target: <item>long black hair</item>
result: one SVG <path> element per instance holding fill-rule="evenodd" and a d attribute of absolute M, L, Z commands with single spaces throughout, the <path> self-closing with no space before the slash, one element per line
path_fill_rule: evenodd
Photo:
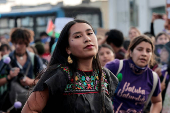
<path fill-rule="evenodd" d="M 66 53 L 66 48 L 69 47 L 69 43 L 68 39 L 70 34 L 70 29 L 74 24 L 79 23 L 85 23 L 91 26 L 92 27 L 87 21 L 83 20 L 80 20 L 76 19 L 72 21 L 71 21 L 65 25 L 65 26 L 61 32 L 61 33 L 57 42 L 57 44 L 52 55 L 46 71 L 50 71 L 52 68 L 52 70 L 56 68 L 58 64 L 63 64 L 69 67 L 71 73 L 72 73 L 74 79 L 75 77 L 75 72 L 77 71 L 78 67 L 77 60 L 76 55 L 75 57 L 72 53 L 70 56 L 73 61 L 72 65 L 71 63 L 70 65 L 67 61 L 68 56 L 69 56 L 67 52 Z M 98 75 L 100 80 L 99 85 L 99 92 L 101 93 L 101 97 L 103 94 L 101 88 L 102 88 L 101 85 L 102 70 L 101 65 L 99 61 L 99 58 L 97 53 L 96 56 L 94 56 L 92 63 L 93 71 L 97 71 L 98 73 Z M 102 98 L 101 102 L 103 103 L 104 100 Z"/>
<path fill-rule="evenodd" d="M 76 71 L 78 67 L 77 62 L 77 58 L 73 55 L 71 54 L 70 56 L 73 61 L 72 65 L 71 63 L 70 65 L 67 61 L 68 56 L 69 56 L 66 51 L 66 48 L 69 47 L 69 42 L 68 40 L 70 32 L 70 29 L 74 24 L 79 23 L 85 23 L 91 26 L 92 27 L 87 21 L 83 20 L 81 20 L 75 19 L 75 20 L 68 22 L 63 29 L 60 34 L 59 38 L 57 42 L 57 44 L 52 55 L 49 63 L 47 67 L 47 70 L 52 69 L 50 68 L 57 64 L 62 64 L 66 65 L 70 68 L 72 72 L 75 72 Z M 93 58 L 93 62 L 92 64 L 93 70 L 99 70 L 101 76 L 101 69 L 102 71 L 101 66 L 99 62 L 98 55 L 97 53 L 96 58 Z"/>
<path fill-rule="evenodd" d="M 68 56 L 69 56 L 67 52 L 66 53 L 66 48 L 69 47 L 69 42 L 68 40 L 70 32 L 70 29 L 74 24 L 79 23 L 85 23 L 91 26 L 92 27 L 87 21 L 83 20 L 75 19 L 75 20 L 68 22 L 62 30 L 61 32 L 55 48 L 50 60 L 45 71 L 40 71 L 42 72 L 38 75 L 40 76 L 44 73 L 51 71 L 57 68 L 57 65 L 61 64 L 69 67 L 71 73 L 74 75 L 75 75 L 75 71 L 76 73 L 78 67 L 77 60 L 76 56 L 75 56 L 71 54 L 70 56 L 73 61 L 72 65 L 71 63 L 70 65 L 67 61 Z M 92 67 L 95 72 L 95 69 L 98 73 L 100 81 L 101 80 L 102 72 L 101 63 L 100 65 L 98 54 L 95 55 L 97 56 L 94 56 L 92 63 Z M 101 93 L 101 82 L 99 82 L 99 90 Z M 48 76 L 48 75 L 49 74 L 45 75 Z M 74 77 L 76 76 L 72 76 Z"/>
<path fill-rule="evenodd" d="M 74 24 L 79 23 L 85 23 L 91 26 L 92 27 L 87 21 L 83 20 L 81 20 L 75 19 L 75 20 L 68 22 L 62 30 L 61 32 L 55 48 L 50 60 L 47 66 L 47 68 L 43 71 L 41 71 L 37 78 L 39 78 L 43 73 L 43 76 L 53 76 L 49 74 L 49 73 L 57 68 L 59 64 L 66 66 L 68 66 L 70 72 L 73 76 L 74 81 L 75 80 L 75 76 L 78 69 L 77 57 L 72 54 L 70 56 L 73 61 L 72 65 L 67 62 L 68 55 L 69 56 L 66 50 L 69 46 L 69 41 L 70 29 Z M 93 57 L 92 65 L 93 71 L 96 71 L 98 75 L 100 81 L 99 84 L 99 91 L 101 98 L 101 104 L 103 105 L 101 109 L 101 111 L 103 111 L 105 110 L 104 101 L 104 93 L 102 89 L 102 83 L 103 81 L 102 76 L 102 72 L 101 63 L 100 65 L 98 54 L 95 54 L 97 55 Z M 73 91 L 73 95 L 70 96 L 74 96 L 74 92 Z M 71 103 L 72 99 L 71 101 L 68 103 Z M 75 86 L 75 83 L 74 84 Z"/>

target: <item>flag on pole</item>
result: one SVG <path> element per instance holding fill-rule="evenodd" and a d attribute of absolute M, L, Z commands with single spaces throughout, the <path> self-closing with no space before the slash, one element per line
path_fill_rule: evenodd
<path fill-rule="evenodd" d="M 47 34 L 52 31 L 53 31 L 54 25 L 51 19 L 49 19 L 46 30 Z"/>
<path fill-rule="evenodd" d="M 49 19 L 46 30 L 46 33 L 50 36 L 52 36 L 54 34 L 54 37 L 57 38 L 59 37 L 60 33 L 55 32 L 55 26 L 51 19 Z M 54 31 L 55 33 L 53 33 Z"/>

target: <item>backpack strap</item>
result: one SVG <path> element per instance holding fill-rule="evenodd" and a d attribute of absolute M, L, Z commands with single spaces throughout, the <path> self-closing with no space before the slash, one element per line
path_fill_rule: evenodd
<path fill-rule="evenodd" d="M 153 86 L 151 91 L 145 104 L 143 110 L 145 110 L 147 106 L 150 101 L 153 94 L 157 85 L 158 79 L 158 74 L 157 76 L 156 72 L 152 71 L 153 79 Z"/>
<path fill-rule="evenodd" d="M 34 58 L 35 54 L 31 52 L 29 52 L 30 57 L 33 68 L 34 66 Z"/>
<path fill-rule="evenodd" d="M 34 70 L 34 64 L 35 60 L 34 62 L 35 58 L 35 54 L 31 52 L 28 52 L 29 58 L 30 56 L 31 63 L 33 67 Z M 33 73 L 33 78 L 35 78 L 35 75 Z M 30 67 L 30 66 L 29 65 L 29 67 Z M 28 72 L 27 71 L 27 73 L 28 73 Z M 27 74 L 26 73 L 26 75 L 27 75 Z"/>
<path fill-rule="evenodd" d="M 123 60 L 119 60 L 120 62 L 119 61 L 119 66 L 116 76 L 117 76 L 122 69 L 123 67 Z"/>
<path fill-rule="evenodd" d="M 29 62 L 28 66 L 24 75 L 24 79 L 23 79 L 25 82 L 25 78 L 27 75 L 31 65 L 31 62 Z"/>

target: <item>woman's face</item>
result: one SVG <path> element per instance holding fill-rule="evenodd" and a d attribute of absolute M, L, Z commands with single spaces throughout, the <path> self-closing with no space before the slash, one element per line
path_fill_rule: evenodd
<path fill-rule="evenodd" d="M 164 45 L 168 42 L 169 42 L 169 37 L 168 37 L 163 34 L 164 35 L 159 36 L 157 39 L 156 44 L 159 45 L 161 44 Z"/>
<path fill-rule="evenodd" d="M 140 35 L 138 31 L 134 29 L 131 29 L 129 32 L 129 36 L 130 40 L 131 40 Z"/>
<path fill-rule="evenodd" d="M 69 40 L 69 46 L 66 50 L 68 54 L 72 54 L 78 58 L 81 59 L 91 58 L 97 54 L 98 50 L 97 38 L 96 37 L 91 26 L 85 23 L 77 23 L 73 25 L 70 29 L 69 33 L 69 37 L 68 42 Z"/>
<path fill-rule="evenodd" d="M 169 53 L 164 47 L 161 51 L 160 58 L 161 62 L 168 63 Z"/>
<path fill-rule="evenodd" d="M 135 47 L 133 51 L 130 52 L 130 56 L 135 64 L 139 67 L 145 67 L 148 63 L 149 65 L 150 59 L 151 61 L 152 52 L 152 48 L 150 43 L 146 42 L 142 41 L 144 42 L 142 42 Z"/>
<path fill-rule="evenodd" d="M 114 54 L 109 48 L 105 47 L 101 47 L 101 48 L 98 53 L 99 57 L 99 60 L 102 66 L 105 66 L 106 63 L 111 61 L 114 60 L 115 56 Z"/>

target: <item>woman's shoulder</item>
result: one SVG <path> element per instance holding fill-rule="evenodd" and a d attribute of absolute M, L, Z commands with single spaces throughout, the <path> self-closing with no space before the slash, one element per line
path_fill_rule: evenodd
<path fill-rule="evenodd" d="M 112 66 L 114 64 L 119 64 L 120 60 L 118 59 L 114 59 L 114 60 L 107 63 L 106 64 L 105 66 Z"/>
<path fill-rule="evenodd" d="M 118 66 L 121 60 L 117 59 L 114 59 L 114 60 L 107 63 L 106 63 L 105 67 L 107 68 L 115 66 Z M 123 63 L 126 62 L 128 62 L 128 60 L 124 59 L 123 58 Z"/>
<path fill-rule="evenodd" d="M 51 66 L 50 66 L 44 71 L 43 76 L 50 76 L 48 75 L 52 76 L 61 71 L 65 72 L 64 71 L 66 72 L 67 71 L 69 70 L 68 66 L 61 64 L 56 64 Z"/>
<path fill-rule="evenodd" d="M 118 70 L 120 62 L 120 60 L 118 59 L 114 59 L 113 61 L 109 62 L 105 65 L 105 68 L 109 69 L 112 73 L 116 74 Z M 123 60 L 123 65 L 126 61 L 127 63 L 127 60 Z"/>
<path fill-rule="evenodd" d="M 102 72 L 105 76 L 106 74 L 106 77 L 112 77 L 110 78 L 114 77 L 112 78 L 116 79 L 118 78 L 114 75 L 116 74 L 114 74 L 108 69 L 104 67 L 102 68 Z"/>
<path fill-rule="evenodd" d="M 57 65 L 51 66 L 46 72 L 44 75 L 45 76 L 47 76 L 47 78 L 55 76 L 66 77 L 62 75 L 68 75 L 70 71 L 69 67 L 65 65 L 61 64 L 59 64 Z"/>
<path fill-rule="evenodd" d="M 51 66 L 43 73 L 38 82 L 35 88 L 34 87 L 34 91 L 39 91 L 44 90 L 44 89 L 46 86 L 47 84 L 48 87 L 56 83 L 61 83 L 67 81 L 67 77 L 69 76 L 67 76 L 69 72 L 69 68 L 67 66 L 59 64 L 60 65 L 55 65 Z"/>
<path fill-rule="evenodd" d="M 104 73 L 105 77 L 110 85 L 108 86 L 110 86 L 109 90 L 110 88 L 110 92 L 111 94 L 109 95 L 112 95 L 114 91 L 115 91 L 118 84 L 118 79 L 110 70 L 106 68 L 102 68 L 102 72 Z"/>
<path fill-rule="evenodd" d="M 114 73 L 114 71 L 118 69 L 118 67 L 120 60 L 118 59 L 114 59 L 113 61 L 106 63 L 105 68 L 109 69 L 110 71 Z"/>
<path fill-rule="evenodd" d="M 60 72 L 64 73 L 68 73 L 70 71 L 69 67 L 63 64 L 57 64 L 50 66 L 46 71 L 46 73 L 50 74 L 52 76 Z"/>

